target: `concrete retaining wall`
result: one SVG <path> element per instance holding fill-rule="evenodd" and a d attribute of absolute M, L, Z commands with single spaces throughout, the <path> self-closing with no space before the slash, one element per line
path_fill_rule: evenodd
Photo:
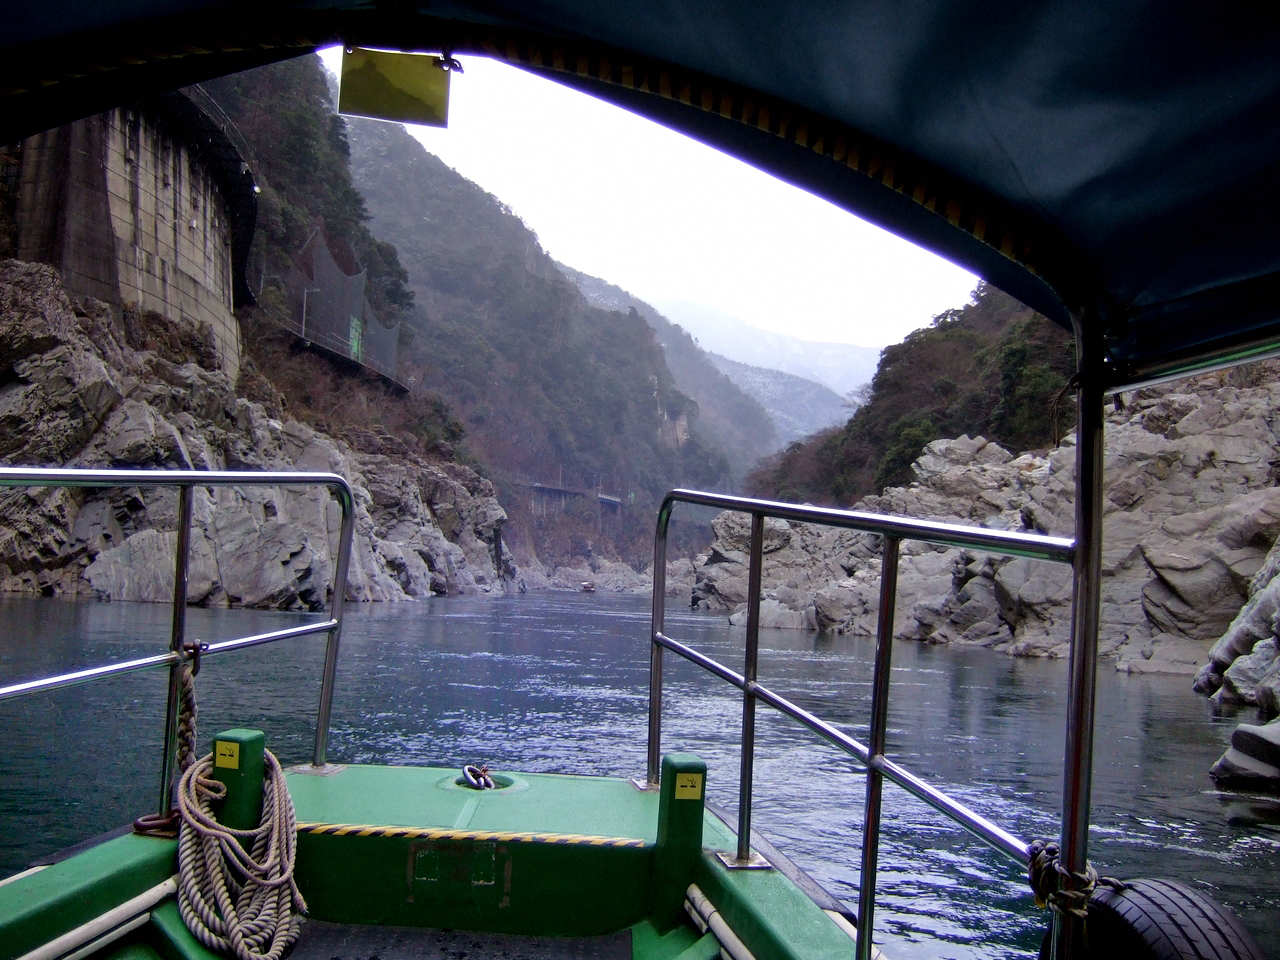
<path fill-rule="evenodd" d="M 241 363 L 241 336 L 233 310 L 232 238 L 226 202 L 211 171 L 186 142 L 167 133 L 165 116 L 122 108 L 29 138 L 22 146 L 22 173 L 18 206 L 18 258 L 51 264 L 59 268 L 69 291 L 119 305 L 130 304 L 211 330 L 222 366 L 234 383 Z"/>
<path fill-rule="evenodd" d="M 211 328 L 223 367 L 234 382 L 238 374 L 241 352 L 239 325 L 232 312 L 231 248 L 225 206 L 209 174 L 193 157 L 187 146 L 173 142 L 145 118 L 131 111 L 117 110 L 106 115 L 105 174 L 116 248 L 121 300 L 137 303 L 140 307 Z"/>

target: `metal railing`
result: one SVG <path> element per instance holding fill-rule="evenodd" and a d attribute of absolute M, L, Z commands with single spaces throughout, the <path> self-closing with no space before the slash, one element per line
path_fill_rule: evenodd
<path fill-rule="evenodd" d="M 1028 844 L 885 757 L 892 644 L 900 542 L 906 540 L 1069 564 L 1073 562 L 1074 543 L 1067 539 L 848 511 L 796 505 L 677 489 L 666 496 L 659 512 L 655 540 L 647 780 L 656 786 L 660 770 L 663 651 L 669 649 L 743 691 L 737 863 L 750 864 L 750 848 L 756 702 L 761 702 L 794 719 L 861 762 L 867 770 L 857 924 L 857 957 L 869 960 L 871 953 L 883 781 L 886 777 L 1025 868 L 1030 860 Z M 764 523 L 766 517 L 861 531 L 883 537 L 882 566 L 869 735 L 866 745 L 757 682 Z M 741 674 L 665 634 L 665 589 L 667 530 L 676 502 L 747 513 L 751 516 L 745 660 Z"/>
<path fill-rule="evenodd" d="M 170 808 L 170 788 L 175 772 L 182 663 L 190 659 L 320 633 L 328 633 L 312 762 L 317 766 L 325 765 L 333 693 L 354 524 L 354 499 L 349 483 L 341 476 L 329 473 L 74 469 L 0 468 L 0 488 L 62 487 L 115 488 L 177 486 L 179 506 L 170 645 L 167 653 L 106 665 L 0 687 L 1 701 L 139 671 L 168 666 L 170 670 L 158 812 L 166 815 Z M 329 618 L 315 623 L 209 644 L 191 645 L 186 642 L 186 612 L 193 488 L 217 486 L 326 486 L 335 493 L 342 515 Z"/>

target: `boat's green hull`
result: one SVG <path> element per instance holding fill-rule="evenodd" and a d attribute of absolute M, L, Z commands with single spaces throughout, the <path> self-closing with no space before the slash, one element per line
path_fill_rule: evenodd
<path fill-rule="evenodd" d="M 735 834 L 700 803 L 686 807 L 675 801 L 660 825 L 660 794 L 619 779 L 535 774 L 498 777 L 511 785 L 499 790 L 475 791 L 456 785 L 456 770 L 348 765 L 320 775 L 302 770 L 288 774 L 299 825 L 296 877 L 314 921 L 476 931 L 544 937 L 581 937 L 631 931 L 632 957 L 659 960 L 712 956 L 719 946 L 685 919 L 682 906 L 686 889 L 696 883 L 758 960 L 811 960 L 853 956 L 853 942 L 843 927 L 778 870 L 728 870 L 714 853 L 736 850 Z M 176 841 L 124 835 L 0 888 L 0 960 L 11 960 L 163 882 L 176 871 Z M 159 956 L 176 960 L 201 960 L 209 955 L 183 928 L 171 897 L 154 910 L 147 924 L 99 953 L 114 960 Z M 688 810 L 700 818 L 700 840 L 678 817 Z M 680 847 L 691 833 L 698 847 L 682 858 Z"/>

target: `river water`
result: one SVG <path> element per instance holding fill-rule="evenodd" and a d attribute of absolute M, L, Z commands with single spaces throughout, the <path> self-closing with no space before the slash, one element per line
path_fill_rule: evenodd
<path fill-rule="evenodd" d="M 498 769 L 640 776 L 644 771 L 648 661 L 648 599 L 608 595 L 530 594 L 348 607 L 328 756 L 335 761 L 453 765 L 483 761 Z M 1121 877 L 1160 876 L 1191 883 L 1237 911 L 1268 950 L 1280 939 L 1280 803 L 1275 797 L 1218 793 L 1207 775 L 1236 722 L 1253 716 L 1221 717 L 1189 690 L 1189 677 L 1122 676 L 1100 669 L 1091 860 L 1105 873 Z M 1067 664 L 904 642 L 895 646 L 888 752 L 901 763 L 1025 839 L 1057 836 Z M 24 867 L 30 860 L 132 819 L 155 805 L 166 676 L 161 670 L 0 704 L 0 876 Z M 1036 950 L 1046 919 L 1032 904 L 1018 868 L 890 784 L 886 789 L 876 936 L 891 958 L 1021 957 Z M 763 706 L 758 714 L 754 825 L 839 897 L 855 903 L 864 782 L 857 764 Z M 258 727 L 285 764 L 309 760 L 324 639 L 310 637 L 207 660 L 198 679 L 202 739 L 230 726 Z M 0 684 L 155 652 L 165 648 L 170 610 L 165 606 L 0 599 Z M 865 741 L 873 645 L 869 640 L 764 630 L 760 681 Z M 663 749 L 697 752 L 710 763 L 708 797 L 723 807 L 736 808 L 740 700 L 732 689 L 668 654 Z M 667 632 L 740 670 L 744 633 L 719 617 L 668 614 Z M 299 623 L 300 615 L 192 608 L 188 636 L 216 640 Z"/>

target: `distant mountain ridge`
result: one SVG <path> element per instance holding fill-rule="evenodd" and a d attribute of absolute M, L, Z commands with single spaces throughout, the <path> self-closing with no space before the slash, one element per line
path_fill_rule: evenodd
<path fill-rule="evenodd" d="M 762 368 L 780 370 L 824 385 L 843 396 L 870 382 L 875 375 L 881 351 L 875 348 L 839 343 L 809 341 L 757 328 L 714 308 L 686 301 L 669 301 L 657 305 L 665 316 L 688 331 L 702 348 L 738 362 Z"/>
<path fill-rule="evenodd" d="M 637 310 L 598 307 L 587 299 L 541 247 L 535 234 L 503 203 L 429 153 L 401 125 L 354 118 L 345 123 L 353 176 L 377 233 L 395 243 L 416 301 L 405 319 L 410 335 L 404 373 L 422 388 L 439 393 L 465 427 L 468 449 L 492 468 L 511 522 L 505 528 L 511 536 L 527 530 L 539 559 L 560 564 L 573 557 L 619 554 L 634 561 L 648 555 L 652 544 L 652 515 L 665 492 L 677 486 L 733 489 L 759 457 L 776 446 L 769 417 L 706 360 L 707 378 L 675 372 L 655 331 Z M 720 382 L 740 398 L 735 412 L 721 413 L 701 396 L 684 393 L 679 382 Z M 569 489 L 577 498 L 548 511 L 520 491 L 519 483 L 535 482 Z M 622 507 L 606 518 L 589 492 L 598 490 L 621 497 Z M 734 432 L 764 435 L 768 445 L 743 457 L 744 443 L 729 441 Z"/>
<path fill-rule="evenodd" d="M 697 402 L 701 426 L 719 440 L 729 459 L 736 480 L 740 480 L 764 457 L 778 450 L 786 441 L 777 428 L 778 421 L 750 390 L 742 387 L 734 376 L 722 370 L 682 327 L 672 323 L 651 305 L 603 279 L 590 276 L 558 262 L 560 269 L 578 288 L 588 303 L 601 309 L 626 313 L 634 309 L 655 333 L 678 388 Z"/>
<path fill-rule="evenodd" d="M 714 352 L 651 305 L 611 283 L 559 263 L 560 268 L 579 288 L 589 302 L 604 309 L 621 310 L 636 309 L 657 333 L 667 355 L 667 360 L 680 389 L 697 399 L 705 417 L 736 412 L 723 409 L 719 391 L 715 397 L 705 395 L 707 381 L 716 381 L 715 371 L 731 380 L 738 390 L 761 406 L 771 421 L 776 439 L 767 450 L 750 437 L 743 438 L 744 453 L 759 458 L 822 429 L 844 423 L 851 413 L 842 396 L 821 382 L 778 369 L 772 362 L 762 366 L 743 363 Z M 759 426 L 752 428 L 759 440 Z"/>
<path fill-rule="evenodd" d="M 778 370 L 744 364 L 709 351 L 709 357 L 716 367 L 728 376 L 742 389 L 760 403 L 773 419 L 782 446 L 804 439 L 822 430 L 845 423 L 854 412 L 842 396 L 821 383 Z"/>

